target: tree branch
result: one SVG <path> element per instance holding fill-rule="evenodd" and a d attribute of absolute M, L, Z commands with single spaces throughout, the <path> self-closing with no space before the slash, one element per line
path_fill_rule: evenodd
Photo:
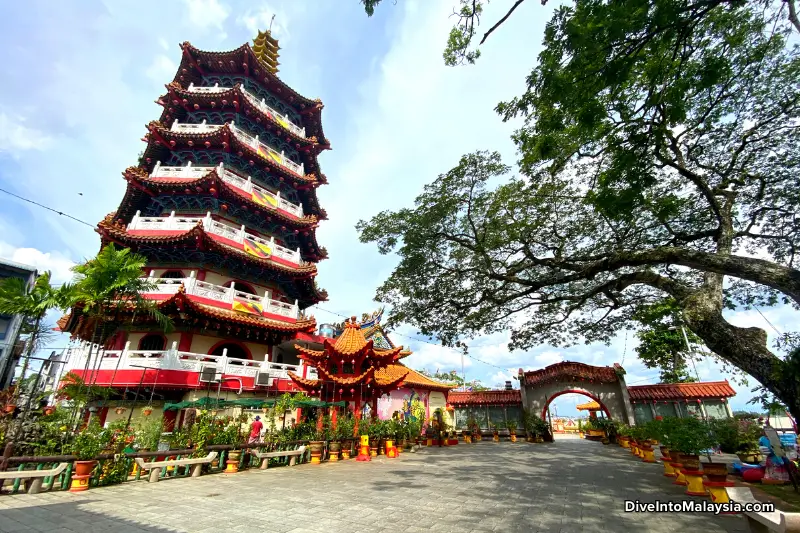
<path fill-rule="evenodd" d="M 523 0 L 517 0 L 505 15 L 485 33 L 480 42 L 479 45 L 483 45 L 489 35 L 497 29 L 501 25 L 505 22 L 519 5 L 525 1 Z M 546 0 L 542 2 L 544 4 Z"/>

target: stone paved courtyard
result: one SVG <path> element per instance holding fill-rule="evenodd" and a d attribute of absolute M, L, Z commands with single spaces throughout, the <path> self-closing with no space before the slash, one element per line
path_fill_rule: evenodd
<path fill-rule="evenodd" d="M 88 532 L 128 533 L 174 531 L 198 533 L 223 532 L 329 533 L 346 532 L 547 532 L 720 532 L 746 531 L 743 517 L 696 514 L 625 514 L 622 500 L 683 500 L 682 488 L 670 484 L 659 465 L 642 463 L 618 447 L 576 439 L 563 439 L 553 444 L 499 443 L 485 442 L 404 454 L 398 459 L 378 458 L 367 464 L 350 461 L 318 466 L 305 465 L 244 472 L 232 476 L 216 475 L 193 479 L 175 479 L 152 484 L 138 482 L 97 489 L 77 495 L 63 492 L 0 497 L 0 532 L 36 531 L 53 533 Z"/>

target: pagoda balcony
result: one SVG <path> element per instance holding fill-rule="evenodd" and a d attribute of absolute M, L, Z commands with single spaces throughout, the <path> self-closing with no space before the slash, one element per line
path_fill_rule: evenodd
<path fill-rule="evenodd" d="M 154 288 L 141 294 L 146 298 L 155 299 L 165 299 L 177 293 L 182 285 L 187 296 L 191 299 L 207 305 L 228 309 L 238 307 L 234 304 L 240 304 L 254 311 L 260 310 L 262 316 L 279 320 L 291 319 L 293 321 L 300 318 L 299 308 L 297 300 L 292 304 L 272 299 L 267 294 L 263 297 L 235 289 L 235 282 L 226 287 L 198 280 L 194 276 L 193 270 L 189 278 L 155 278 L 152 271 L 148 280 L 154 284 Z"/>
<path fill-rule="evenodd" d="M 121 387 L 141 386 L 171 388 L 208 388 L 211 383 L 216 388 L 231 390 L 255 390 L 268 387 L 282 391 L 290 391 L 295 388 L 288 375 L 289 371 L 309 379 L 319 379 L 315 368 L 301 364 L 297 365 L 228 357 L 225 348 L 222 355 L 216 355 L 179 351 L 175 341 L 170 349 L 157 351 L 141 350 L 129 350 L 130 343 L 122 350 L 107 350 L 94 348 L 90 356 L 88 347 L 73 348 L 68 352 L 66 372 L 73 372 L 85 379 L 91 379 L 96 385 Z M 268 386 L 264 380 L 263 374 L 269 374 Z M 259 386 L 256 379 L 262 374 Z"/>
<path fill-rule="evenodd" d="M 288 116 L 281 113 L 269 106 L 263 98 L 261 99 L 245 88 L 241 87 L 242 92 L 249 101 L 267 115 L 272 117 L 280 124 L 299 137 L 306 138 L 306 134 L 305 129 L 298 126 L 291 121 Z M 220 87 L 218 83 L 211 87 L 196 87 L 192 82 L 187 89 L 190 92 L 213 94 L 222 93 L 231 89 L 227 87 Z"/>
<path fill-rule="evenodd" d="M 269 249 L 270 259 L 278 259 L 281 264 L 289 263 L 294 266 L 302 266 L 307 263 L 301 259 L 300 248 L 293 250 L 275 243 L 274 236 L 267 240 L 246 231 L 244 225 L 238 228 L 213 220 L 209 211 L 205 218 L 176 216 L 174 210 L 168 217 L 143 217 L 138 210 L 127 227 L 128 232 L 135 235 L 157 235 L 161 233 L 175 233 L 186 232 L 201 224 L 204 230 L 209 234 L 220 237 L 222 242 L 234 244 L 238 249 L 248 243 L 265 246 Z"/>
<path fill-rule="evenodd" d="M 265 158 L 269 158 L 299 176 L 305 176 L 304 168 L 302 164 L 296 163 L 284 155 L 284 153 L 276 150 L 260 141 L 258 136 L 252 136 L 236 126 L 232 123 L 226 125 L 228 125 L 232 133 L 238 140 L 254 149 L 260 155 Z M 170 131 L 181 133 L 198 134 L 212 133 L 226 126 L 224 125 L 207 124 L 205 120 L 200 123 L 180 123 L 177 119 L 173 121 Z"/>
<path fill-rule="evenodd" d="M 248 195 L 255 194 L 263 198 L 271 198 L 278 209 L 285 211 L 299 218 L 303 217 L 304 213 L 301 205 L 289 202 L 280 196 L 280 192 L 274 193 L 252 183 L 251 176 L 245 178 L 225 168 L 222 162 L 217 167 L 209 166 L 194 166 L 189 162 L 184 166 L 162 166 L 159 160 L 150 175 L 152 179 L 164 178 L 194 180 L 205 176 L 215 170 L 223 181 L 239 189 Z"/>

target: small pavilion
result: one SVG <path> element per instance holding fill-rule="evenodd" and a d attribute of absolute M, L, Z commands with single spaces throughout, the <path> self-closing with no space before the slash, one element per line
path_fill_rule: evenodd
<path fill-rule="evenodd" d="M 579 411 L 588 411 L 590 419 L 597 419 L 597 412 L 601 411 L 601 407 L 599 403 L 595 401 L 590 401 L 590 402 L 579 404 L 575 407 Z"/>

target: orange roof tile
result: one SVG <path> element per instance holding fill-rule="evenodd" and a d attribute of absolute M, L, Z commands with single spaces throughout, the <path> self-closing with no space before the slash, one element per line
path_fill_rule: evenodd
<path fill-rule="evenodd" d="M 399 362 L 395 364 L 390 364 L 385 367 L 378 370 L 375 375 L 377 381 L 379 379 L 387 381 L 395 379 L 399 376 L 403 376 L 402 382 L 402 386 L 424 388 L 434 390 L 447 391 L 455 387 L 453 385 L 441 383 L 430 379 L 416 371 L 407 367 Z"/>
<path fill-rule="evenodd" d="M 337 353 L 343 355 L 352 355 L 361 351 L 369 344 L 371 346 L 372 343 L 366 340 L 362 331 L 356 321 L 355 317 L 351 317 L 351 321 L 345 323 L 344 331 L 335 341 L 332 346 L 333 350 Z M 325 344 L 330 345 L 330 341 L 326 339 Z"/>
<path fill-rule="evenodd" d="M 297 384 L 302 388 L 306 390 L 310 390 L 318 388 L 321 384 L 321 380 L 316 380 L 303 378 L 297 375 L 291 371 L 286 371 L 291 380 Z"/>
<path fill-rule="evenodd" d="M 611 383 L 619 381 L 618 372 L 624 373 L 622 367 L 615 363 L 613 367 L 600 367 L 578 362 L 563 361 L 537 370 L 525 372 L 523 377 L 525 385 L 536 385 L 561 380 L 585 380 L 594 381 L 600 383 Z"/>
<path fill-rule="evenodd" d="M 466 392 L 452 391 L 448 396 L 448 402 L 453 405 L 506 405 L 521 404 L 521 394 L 519 389 L 512 390 L 493 390 Z"/>
<path fill-rule="evenodd" d="M 578 410 L 582 410 L 595 411 L 602 409 L 601 408 L 598 402 L 595 401 L 591 401 L 583 404 L 576 405 L 576 409 Z"/>
<path fill-rule="evenodd" d="M 715 398 L 727 398 L 735 396 L 736 393 L 726 380 L 723 381 L 645 385 L 629 386 L 628 391 L 631 400 L 675 400 L 692 399 Z"/>

